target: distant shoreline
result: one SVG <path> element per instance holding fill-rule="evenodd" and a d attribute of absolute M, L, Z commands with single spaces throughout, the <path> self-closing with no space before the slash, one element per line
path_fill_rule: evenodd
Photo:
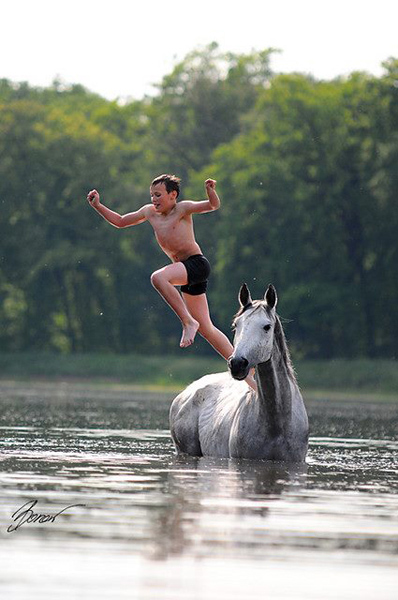
<path fill-rule="evenodd" d="M 0 353 L 0 391 L 14 387 L 46 388 L 95 387 L 103 390 L 144 391 L 162 394 L 169 394 L 177 393 L 192 381 L 208 373 L 226 371 L 225 361 L 216 357 L 190 356 L 151 356 L 91 354 L 69 355 L 61 355 L 45 353 Z M 398 363 L 393 360 L 380 360 L 360 359 L 350 360 L 337 359 L 320 361 L 294 361 L 300 387 L 307 398 L 359 399 L 398 401 Z"/>
<path fill-rule="evenodd" d="M 56 378 L 48 379 L 44 378 L 30 379 L 8 379 L 0 377 L 0 401 L 10 393 L 18 392 L 18 394 L 25 395 L 41 396 L 45 399 L 66 396 L 70 394 L 96 391 L 102 395 L 111 395 L 115 394 L 125 396 L 132 394 L 142 393 L 144 397 L 148 396 L 162 399 L 173 398 L 186 386 L 159 386 L 153 385 L 120 383 L 113 381 L 66 378 Z M 358 401 L 398 403 L 398 393 L 368 392 L 352 390 L 302 389 L 303 396 L 305 401 L 315 401 L 354 402 Z"/>

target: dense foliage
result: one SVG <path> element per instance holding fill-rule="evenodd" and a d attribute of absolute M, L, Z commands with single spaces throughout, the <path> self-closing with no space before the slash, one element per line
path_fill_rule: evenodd
<path fill-rule="evenodd" d="M 398 216 L 396 194 L 398 179 L 398 60 L 390 59 L 381 78 L 358 72 L 345 79 L 321 82 L 300 74 L 278 75 L 271 73 L 272 49 L 249 55 L 221 54 L 215 44 L 190 54 L 159 84 L 156 96 L 122 103 L 110 102 L 77 85 L 67 86 L 58 81 L 45 90 L 0 79 L 0 346 L 2 351 L 40 350 L 169 353 L 177 349 L 180 332 L 178 321 L 150 285 L 149 274 L 168 260 L 157 247 L 149 224 L 123 230 L 113 229 L 88 206 L 84 196 L 95 186 L 108 206 L 123 213 L 147 203 L 149 182 L 161 172 L 175 172 L 184 178 L 183 198 L 201 199 L 204 195 L 203 181 L 207 177 L 216 177 L 223 207 L 218 212 L 194 217 L 198 241 L 214 266 L 209 295 L 214 320 L 226 332 L 236 307 L 240 282 L 246 281 L 257 298 L 272 281 L 280 294 L 279 313 L 289 321 L 286 330 L 291 343 L 301 357 L 372 356 L 394 357 L 397 351 Z M 204 343 L 194 351 L 211 352 Z"/>

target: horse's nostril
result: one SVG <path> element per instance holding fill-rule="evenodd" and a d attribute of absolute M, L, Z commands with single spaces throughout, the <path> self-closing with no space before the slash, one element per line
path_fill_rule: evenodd
<path fill-rule="evenodd" d="M 228 363 L 231 373 L 234 377 L 242 374 L 246 372 L 248 365 L 249 364 L 247 359 L 243 357 L 234 357 L 229 359 Z"/>
<path fill-rule="evenodd" d="M 248 363 L 248 361 L 247 359 L 243 357 L 238 357 L 240 358 L 236 358 L 229 360 L 232 366 L 242 368 L 247 367 Z"/>

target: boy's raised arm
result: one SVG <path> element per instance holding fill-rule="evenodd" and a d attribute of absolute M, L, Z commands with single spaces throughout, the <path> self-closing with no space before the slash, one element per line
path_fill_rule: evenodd
<path fill-rule="evenodd" d="M 136 211 L 122 215 L 108 208 L 100 202 L 100 197 L 98 191 L 94 189 L 86 196 L 89 203 L 104 219 L 117 228 L 122 228 L 135 225 L 144 222 L 147 218 L 147 208 L 145 205 Z"/>
<path fill-rule="evenodd" d="M 220 207 L 221 202 L 219 197 L 216 191 L 216 181 L 212 179 L 207 179 L 205 182 L 205 187 L 208 199 L 203 201 L 183 201 L 186 206 L 187 212 L 192 213 L 201 213 L 208 212 L 216 210 Z"/>

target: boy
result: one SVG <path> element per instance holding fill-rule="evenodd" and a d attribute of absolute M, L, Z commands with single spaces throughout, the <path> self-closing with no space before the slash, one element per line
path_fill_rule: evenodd
<path fill-rule="evenodd" d="M 87 198 L 92 207 L 111 224 L 118 228 L 128 227 L 148 221 L 152 225 L 158 244 L 173 263 L 154 272 L 151 277 L 151 283 L 178 316 L 183 328 L 180 347 L 185 348 L 192 344 L 198 331 L 227 361 L 233 351 L 233 346 L 226 336 L 213 325 L 210 317 L 206 294 L 207 280 L 210 273 L 210 265 L 203 255 L 194 235 L 192 215 L 217 210 L 220 206 L 220 200 L 216 191 L 216 181 L 211 179 L 204 181 L 208 200 L 200 201 L 187 200 L 178 202 L 180 179 L 174 175 L 164 174 L 154 178 L 150 187 L 151 203 L 143 206 L 136 211 L 123 215 L 118 214 L 100 203 L 99 193 L 95 189 L 89 192 Z M 254 380 L 250 376 L 246 381 L 255 388 Z M 181 286 L 181 296 L 178 291 L 175 286 Z"/>

